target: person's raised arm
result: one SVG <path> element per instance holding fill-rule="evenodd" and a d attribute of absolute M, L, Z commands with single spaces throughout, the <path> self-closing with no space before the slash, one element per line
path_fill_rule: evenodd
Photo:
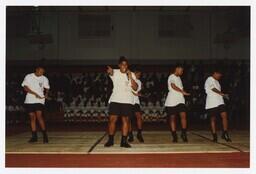
<path fill-rule="evenodd" d="M 107 71 L 108 75 L 113 76 L 114 72 L 112 68 L 109 66 L 107 66 Z"/>
<path fill-rule="evenodd" d="M 130 70 L 127 71 L 128 77 L 131 81 L 131 86 L 134 91 L 137 91 L 138 87 L 138 85 L 134 78 L 133 79 L 132 74 Z"/>

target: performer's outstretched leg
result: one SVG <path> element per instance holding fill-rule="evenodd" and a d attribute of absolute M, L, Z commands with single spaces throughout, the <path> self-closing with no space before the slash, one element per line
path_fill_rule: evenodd
<path fill-rule="evenodd" d="M 137 130 L 138 128 L 137 133 L 137 138 L 139 141 L 140 142 L 144 142 L 144 140 L 142 134 L 142 126 L 143 122 L 141 112 L 137 112 L 135 113 L 137 124 Z"/>
<path fill-rule="evenodd" d="M 130 118 L 129 121 L 129 125 L 128 138 L 128 142 L 133 142 L 134 140 L 134 138 L 132 128 L 132 118 Z"/>
<path fill-rule="evenodd" d="M 109 138 L 108 136 L 108 140 L 104 145 L 105 147 L 109 147 L 114 145 L 114 138 L 116 123 L 118 117 L 115 115 L 110 115 L 109 117 L 108 130 L 108 134 Z"/>
<path fill-rule="evenodd" d="M 228 117 L 227 112 L 223 112 L 219 115 L 221 115 L 223 128 L 222 138 L 226 140 L 227 142 L 231 142 L 231 140 L 228 133 Z"/>
<path fill-rule="evenodd" d="M 184 142 L 188 142 L 187 135 L 187 125 L 186 112 L 180 112 L 181 122 L 181 126 L 182 128 L 181 133 L 181 137 Z"/>
<path fill-rule="evenodd" d="M 128 145 L 127 138 L 129 127 L 129 117 L 127 116 L 122 116 L 122 136 L 120 145 L 121 147 L 130 148 L 131 146 L 129 143 Z"/>
<path fill-rule="evenodd" d="M 32 136 L 28 142 L 30 143 L 37 142 L 38 138 L 37 138 L 36 123 L 36 116 L 35 112 L 30 112 L 29 114 L 30 118 L 30 122 L 32 134 Z"/>
<path fill-rule="evenodd" d="M 216 117 L 213 115 L 212 114 L 210 120 L 211 124 L 211 128 L 213 139 L 212 141 L 215 142 L 217 142 L 217 138 L 216 127 Z"/>
<path fill-rule="evenodd" d="M 170 115 L 169 118 L 169 124 L 170 130 L 172 134 L 172 140 L 173 142 L 177 142 L 178 140 L 177 134 L 176 131 L 176 115 Z"/>
<path fill-rule="evenodd" d="M 48 136 L 46 130 L 45 122 L 43 118 L 42 111 L 38 111 L 40 110 L 36 111 L 36 117 L 38 121 L 41 128 L 41 129 L 43 136 L 43 143 L 48 143 Z"/>

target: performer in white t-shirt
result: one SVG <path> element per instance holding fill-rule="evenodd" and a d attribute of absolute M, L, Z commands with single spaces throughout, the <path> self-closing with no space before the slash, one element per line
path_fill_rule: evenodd
<path fill-rule="evenodd" d="M 43 135 L 43 143 L 48 143 L 48 137 L 46 131 L 45 123 L 43 117 L 43 113 L 42 115 L 44 108 L 45 100 L 48 96 L 48 92 L 50 88 L 49 84 L 49 80 L 44 75 L 45 71 L 43 67 L 39 66 L 35 69 L 35 72 L 26 75 L 21 85 L 23 87 L 27 94 L 24 102 L 25 104 L 25 108 L 28 113 L 30 117 L 30 123 L 32 131 L 32 136 L 29 142 L 32 143 L 37 141 L 37 139 L 36 120 L 38 121 L 42 131 Z"/>
<path fill-rule="evenodd" d="M 141 94 L 140 92 L 142 88 L 142 84 L 140 80 L 141 75 L 141 71 L 139 70 L 134 70 L 134 71 L 136 78 L 136 83 L 138 84 L 138 88 L 137 91 L 133 91 L 134 97 L 134 103 L 135 101 L 134 108 L 134 113 L 136 118 L 137 128 L 137 138 L 139 141 L 140 142 L 144 142 L 144 140 L 142 134 L 142 126 L 143 122 L 142 117 L 140 106 L 140 103 L 139 96 L 141 96 Z M 130 120 L 129 128 L 128 139 L 129 142 L 133 142 L 134 141 L 132 129 L 132 121 L 134 120 L 133 117 Z"/>
<path fill-rule="evenodd" d="M 112 93 L 109 100 L 109 118 L 108 131 L 109 137 L 108 141 L 107 141 L 104 146 L 109 147 L 114 145 L 114 136 L 116 124 L 118 117 L 121 117 L 122 121 L 122 137 L 120 145 L 122 147 L 129 148 L 131 147 L 129 143 L 127 142 L 127 138 L 129 126 L 129 118 L 133 116 L 133 109 L 134 101 L 133 90 L 137 90 L 138 86 L 136 82 L 136 78 L 134 74 L 128 68 L 128 61 L 125 57 L 121 56 L 119 60 L 118 67 L 119 65 L 119 69 L 112 69 L 109 65 L 107 71 L 113 83 L 113 88 Z"/>
<path fill-rule="evenodd" d="M 229 136 L 227 131 L 228 129 L 228 117 L 223 97 L 228 97 L 228 95 L 223 93 L 221 90 L 221 86 L 219 82 L 222 76 L 222 73 L 218 70 L 214 70 L 213 74 L 209 77 L 207 79 L 205 83 L 205 91 L 207 95 L 205 108 L 208 114 L 210 115 L 211 119 L 211 126 L 213 138 L 213 142 L 217 142 L 216 125 L 216 115 L 220 115 L 222 119 L 223 129 L 222 138 L 229 142 L 231 140 Z"/>
<path fill-rule="evenodd" d="M 173 142 L 177 142 L 178 140 L 176 130 L 176 115 L 180 114 L 181 120 L 181 125 L 182 129 L 181 133 L 181 137 L 184 142 L 187 142 L 187 132 L 186 134 L 187 128 L 187 124 L 186 115 L 187 109 L 185 105 L 185 100 L 184 96 L 189 96 L 190 94 L 186 92 L 183 88 L 183 85 L 180 76 L 182 76 L 184 68 L 180 65 L 177 65 L 174 70 L 174 74 L 173 72 L 168 78 L 168 90 L 169 90 L 165 103 L 165 105 L 169 121 L 168 120 L 170 128 L 172 134 Z"/>

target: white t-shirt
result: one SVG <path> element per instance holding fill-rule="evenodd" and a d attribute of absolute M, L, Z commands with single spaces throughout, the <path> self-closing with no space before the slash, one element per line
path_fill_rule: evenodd
<path fill-rule="evenodd" d="M 137 91 L 135 91 L 133 90 L 134 93 L 138 94 L 142 88 L 142 84 L 140 80 L 138 79 L 136 79 L 136 84 L 137 82 L 138 87 Z M 140 104 L 139 96 L 134 95 L 134 103 L 136 104 Z"/>
<path fill-rule="evenodd" d="M 221 91 L 221 87 L 219 81 L 215 79 L 211 76 L 209 77 L 208 77 L 205 83 L 205 91 L 207 95 L 206 100 L 205 110 L 206 109 L 208 109 L 216 107 L 220 105 L 224 104 L 224 101 L 222 96 L 211 90 L 214 88 L 219 89 L 217 90 Z"/>
<path fill-rule="evenodd" d="M 134 95 L 132 92 L 131 82 L 130 78 L 128 81 L 128 77 L 126 73 L 123 73 L 119 70 L 121 69 L 114 69 L 113 71 L 113 75 L 109 77 L 112 79 L 113 84 L 113 88 L 112 93 L 109 100 L 109 103 L 113 102 L 127 104 L 134 104 Z M 133 72 L 132 75 L 133 79 L 136 79 L 135 75 Z"/>
<path fill-rule="evenodd" d="M 169 91 L 165 102 L 165 106 L 170 107 L 177 106 L 179 104 L 185 104 L 185 99 L 182 93 L 175 90 L 171 87 L 172 82 L 174 84 L 181 89 L 183 89 L 183 85 L 180 77 L 175 75 L 176 74 L 171 74 L 168 78 L 168 89 Z"/>
<path fill-rule="evenodd" d="M 44 76 L 37 77 L 34 73 L 29 73 L 31 74 L 26 75 L 21 85 L 22 87 L 26 86 L 32 90 L 32 91 L 36 92 L 39 96 L 44 97 L 44 88 L 49 89 L 50 89 L 49 82 L 49 80 Z M 45 103 L 45 99 L 36 98 L 36 96 L 30 93 L 27 93 L 26 96 L 24 103 L 26 104 L 30 104 L 39 103 L 43 104 Z"/>

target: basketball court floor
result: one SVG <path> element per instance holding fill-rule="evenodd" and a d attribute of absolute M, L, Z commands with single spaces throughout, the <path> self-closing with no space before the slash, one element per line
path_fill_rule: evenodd
<path fill-rule="evenodd" d="M 166 131 L 143 131 L 145 143 L 139 143 L 136 138 L 136 133 L 134 132 L 135 139 L 131 144 L 133 148 L 122 148 L 119 146 L 121 133 L 117 131 L 115 138 L 115 145 L 105 149 L 104 144 L 107 140 L 107 136 L 105 132 L 93 131 L 78 131 L 66 132 L 58 131 L 49 133 L 49 144 L 43 144 L 41 134 L 39 133 L 39 141 L 31 145 L 27 142 L 31 135 L 30 132 L 26 132 L 6 137 L 6 167 L 237 167 L 245 168 L 249 167 L 250 146 L 249 145 L 249 131 L 230 131 L 232 142 L 228 143 L 221 139 L 221 132 L 218 133 L 219 137 L 219 142 L 214 144 L 211 140 L 211 136 L 210 132 L 204 131 L 188 131 L 189 143 L 183 143 L 180 138 L 178 143 L 172 143 L 171 139 L 170 132 Z"/>

